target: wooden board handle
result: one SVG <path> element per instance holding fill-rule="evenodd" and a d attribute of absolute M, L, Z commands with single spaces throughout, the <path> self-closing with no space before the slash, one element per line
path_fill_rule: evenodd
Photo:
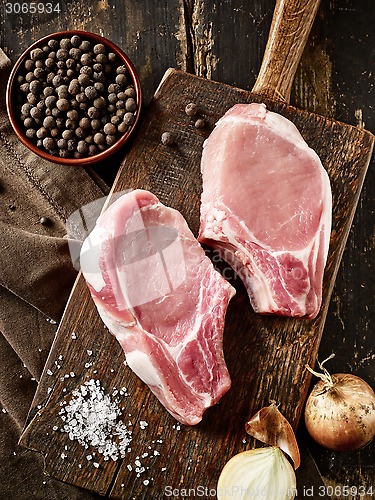
<path fill-rule="evenodd" d="M 254 93 L 273 99 L 280 100 L 289 103 L 292 84 L 303 51 L 319 6 L 320 0 L 276 0 L 276 4 L 265 53 L 258 77 L 253 89 Z"/>

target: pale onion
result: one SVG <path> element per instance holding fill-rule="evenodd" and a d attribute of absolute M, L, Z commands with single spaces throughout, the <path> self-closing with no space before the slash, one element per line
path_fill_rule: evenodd
<path fill-rule="evenodd" d="M 289 455 L 293 461 L 295 470 L 300 466 L 300 455 L 298 446 L 294 432 L 291 426 L 287 420 L 279 410 L 275 402 L 272 402 L 269 406 L 261 409 L 245 424 L 245 429 L 248 434 L 265 444 L 272 446 L 276 446 Z"/>
<path fill-rule="evenodd" d="M 266 499 L 290 500 L 294 499 L 296 494 L 296 477 L 292 466 L 281 450 L 277 447 L 272 446 L 245 451 L 236 455 L 230 459 L 224 467 L 219 478 L 217 488 L 217 496 L 218 500 Z"/>
<path fill-rule="evenodd" d="M 354 375 L 341 373 L 330 375 L 323 365 L 332 355 L 319 365 L 323 373 L 316 372 L 307 366 L 310 371 L 321 379 L 314 387 L 307 400 L 304 413 L 306 428 L 314 440 L 319 444 L 334 451 L 350 451 L 361 448 L 370 442 L 375 437 L 375 394 L 371 387 L 362 379 Z"/>

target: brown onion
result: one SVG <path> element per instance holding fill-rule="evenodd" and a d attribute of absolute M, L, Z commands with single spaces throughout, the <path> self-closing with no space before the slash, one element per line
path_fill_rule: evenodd
<path fill-rule="evenodd" d="M 330 375 L 323 365 L 325 361 L 318 364 L 324 373 L 317 373 L 307 366 L 310 371 L 321 379 L 314 387 L 307 400 L 304 414 L 306 427 L 313 439 L 319 444 L 334 451 L 349 451 L 361 448 L 370 442 L 375 435 L 375 394 L 371 387 L 362 379 L 354 375 L 341 373 Z"/>

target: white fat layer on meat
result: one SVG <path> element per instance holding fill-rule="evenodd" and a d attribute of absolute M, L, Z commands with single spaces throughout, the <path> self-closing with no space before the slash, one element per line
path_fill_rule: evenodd
<path fill-rule="evenodd" d="M 125 340 L 127 335 L 136 324 L 135 319 L 126 323 L 122 320 L 117 320 L 107 313 L 107 312 L 99 303 L 95 303 L 100 316 L 105 324 L 113 335 L 115 336 L 120 343 Z"/>
<path fill-rule="evenodd" d="M 220 234 L 224 234 L 227 239 L 229 244 L 240 250 L 247 258 L 250 262 L 252 267 L 257 268 L 257 274 L 250 277 L 242 273 L 241 278 L 246 280 L 251 286 L 253 294 L 256 295 L 258 308 L 259 311 L 275 310 L 279 308 L 273 298 L 273 294 L 268 281 L 264 274 L 255 263 L 251 254 L 237 239 L 226 219 L 221 221 Z M 306 261 L 313 248 L 316 238 L 314 237 L 306 247 L 299 251 L 293 251 L 293 255 L 301 261 L 306 269 Z M 249 230 L 243 221 L 238 221 L 247 235 L 247 240 L 255 243 L 264 249 L 269 250 L 267 246 L 261 243 Z M 310 290 L 309 286 L 307 292 L 298 299 L 289 294 L 286 289 L 285 291 L 303 312 L 305 308 L 306 297 Z M 218 233 L 213 231 L 209 228 L 205 227 L 204 233 L 204 237 L 217 241 Z M 209 213 L 213 213 L 215 218 L 217 212 L 224 212 L 213 206 L 207 209 Z M 285 250 L 271 253 L 276 258 L 280 255 L 285 254 Z M 316 265 L 316 261 L 319 245 L 315 245 L 314 265 Z M 227 206 L 225 209 L 226 213 L 231 213 Z"/>
<path fill-rule="evenodd" d="M 101 246 L 106 237 L 106 232 L 101 230 L 97 225 L 94 230 L 89 234 L 83 243 L 80 255 L 80 262 L 81 270 L 87 282 L 93 287 L 96 292 L 100 292 L 104 288 L 106 284 L 103 278 L 100 263 Z"/>
<path fill-rule="evenodd" d="M 142 381 L 149 386 L 153 386 L 162 387 L 162 383 L 160 379 L 159 375 L 156 369 L 150 361 L 149 357 L 145 353 L 138 350 L 134 350 L 125 354 L 127 363 L 129 367 L 133 370 Z"/>

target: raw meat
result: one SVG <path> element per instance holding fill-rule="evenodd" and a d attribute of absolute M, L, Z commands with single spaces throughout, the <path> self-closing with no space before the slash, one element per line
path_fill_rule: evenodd
<path fill-rule="evenodd" d="M 223 355 L 222 342 L 225 315 L 229 301 L 235 293 L 234 289 L 215 269 L 179 212 L 165 206 L 149 191 L 136 190 L 119 197 L 98 219 L 95 227 L 84 243 L 81 252 L 81 268 L 101 318 L 120 343 L 125 353 L 127 364 L 147 385 L 169 412 L 183 424 L 196 425 L 202 418 L 203 411 L 218 401 L 230 387 L 230 379 Z"/>
<path fill-rule="evenodd" d="M 221 118 L 204 144 L 201 165 L 203 184 L 199 241 L 215 248 L 234 269 L 244 282 L 253 308 L 259 313 L 311 318 L 315 317 L 320 309 L 322 297 L 322 279 L 328 251 L 331 226 L 331 192 L 329 178 L 317 155 L 306 143 L 293 123 L 280 115 L 267 110 L 265 104 L 236 104 Z"/>

